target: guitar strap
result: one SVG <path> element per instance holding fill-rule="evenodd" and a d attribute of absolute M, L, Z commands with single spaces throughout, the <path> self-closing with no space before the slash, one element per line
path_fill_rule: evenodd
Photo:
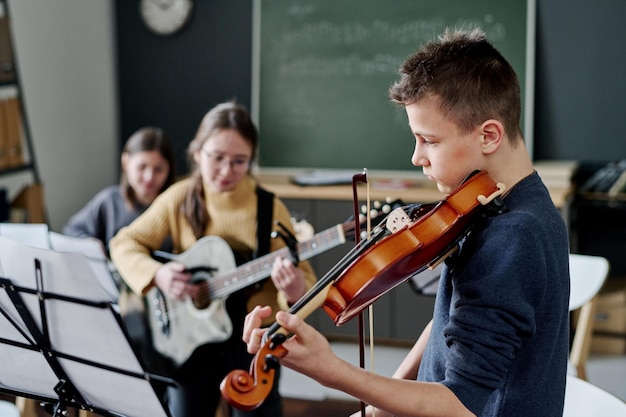
<path fill-rule="evenodd" d="M 272 227 L 274 194 L 257 185 L 256 190 L 258 203 L 257 210 L 257 248 L 253 254 L 253 259 L 268 254 L 270 251 L 270 246 Z"/>

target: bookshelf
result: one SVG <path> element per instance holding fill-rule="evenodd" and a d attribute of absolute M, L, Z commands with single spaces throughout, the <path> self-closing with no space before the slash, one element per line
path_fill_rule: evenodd
<path fill-rule="evenodd" d="M 8 4 L 6 0 L 0 0 L 0 188 L 4 188 L 6 182 L 10 182 L 11 178 L 24 173 L 29 174 L 31 179 L 29 184 L 25 185 L 11 201 L 0 202 L 11 206 L 9 219 L 0 219 L 0 221 L 12 220 L 20 222 L 45 223 L 45 212 L 43 202 L 43 191 L 35 159 L 21 87 L 17 65 Z"/>

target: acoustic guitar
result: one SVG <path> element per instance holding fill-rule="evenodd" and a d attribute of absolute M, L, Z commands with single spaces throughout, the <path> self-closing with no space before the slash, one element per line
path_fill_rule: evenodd
<path fill-rule="evenodd" d="M 290 249 L 286 247 L 237 266 L 233 252 L 229 246 L 222 238 L 215 236 L 205 236 L 197 241 L 191 248 L 180 254 L 172 254 L 161 251 L 154 251 L 154 257 L 165 262 L 174 261 L 182 263 L 191 274 L 193 283 L 205 281 L 207 286 L 206 297 L 210 302 L 205 308 L 198 308 L 191 299 L 180 301 L 169 298 L 155 286 L 146 294 L 148 320 L 151 329 L 155 349 L 172 360 L 176 366 L 182 365 L 196 349 L 203 344 L 227 340 L 232 334 L 233 326 L 226 310 L 226 298 L 235 292 L 251 286 L 269 277 L 275 256 L 290 257 Z M 346 237 L 353 238 L 355 230 L 354 221 L 350 220 L 313 235 L 310 239 L 298 242 L 296 249 L 299 260 L 307 260 L 346 242 Z M 372 221 L 379 221 L 394 208 L 403 205 L 400 201 L 385 204 L 375 203 L 378 208 L 371 217 Z M 305 225 L 293 225 L 296 230 L 300 227 L 309 230 Z M 362 220 L 360 230 L 365 226 Z"/>

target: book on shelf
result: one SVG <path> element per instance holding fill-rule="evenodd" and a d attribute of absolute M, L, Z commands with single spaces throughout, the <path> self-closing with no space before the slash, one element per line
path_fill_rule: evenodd
<path fill-rule="evenodd" d="M 21 166 L 25 163 L 23 152 L 23 135 L 21 103 L 19 97 L 15 96 L 8 96 L 2 97 L 0 94 L 0 169 L 4 169 Z"/>

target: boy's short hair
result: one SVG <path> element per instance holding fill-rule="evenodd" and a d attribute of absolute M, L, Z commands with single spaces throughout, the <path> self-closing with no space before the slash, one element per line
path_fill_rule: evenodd
<path fill-rule="evenodd" d="M 432 98 L 438 101 L 440 108 L 458 127 L 462 133 L 468 133 L 487 119 L 496 119 L 502 122 L 507 134 L 512 141 L 521 136 L 520 120 L 521 116 L 521 105 L 519 81 L 513 68 L 493 45 L 487 40 L 483 31 L 477 27 L 472 29 L 447 30 L 435 41 L 428 42 L 407 59 L 400 69 L 400 78 L 389 88 L 389 96 L 393 102 L 405 106 L 416 103 L 425 98 Z"/>

